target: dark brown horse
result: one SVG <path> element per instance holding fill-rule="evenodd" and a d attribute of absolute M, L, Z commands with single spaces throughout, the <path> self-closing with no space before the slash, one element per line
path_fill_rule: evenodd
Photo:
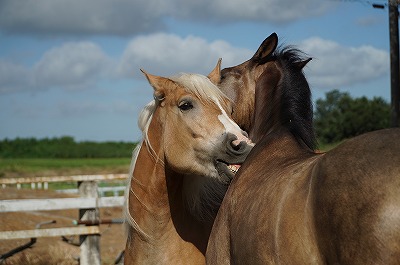
<path fill-rule="evenodd" d="M 237 123 L 250 131 L 250 137 L 257 143 L 232 182 L 225 197 L 214 223 L 207 250 L 206 259 L 209 264 L 400 264 L 400 129 L 388 129 L 365 134 L 346 141 L 335 149 L 323 154 L 314 153 L 315 138 L 312 126 L 312 108 L 309 85 L 301 70 L 308 61 L 299 51 L 290 48 L 276 49 L 278 40 L 275 33 L 266 39 L 252 58 L 243 64 L 222 71 L 222 88 L 236 104 L 234 112 Z M 254 99 L 244 100 L 248 92 Z"/>

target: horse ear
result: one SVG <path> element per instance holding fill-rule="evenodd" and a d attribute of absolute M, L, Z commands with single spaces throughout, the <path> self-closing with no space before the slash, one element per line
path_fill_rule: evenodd
<path fill-rule="evenodd" d="M 152 75 L 148 73 L 142 69 L 140 69 L 142 72 L 146 77 L 150 85 L 153 87 L 154 91 L 154 99 L 158 101 L 162 101 L 165 97 L 165 85 L 169 83 L 170 82 L 174 82 L 169 79 L 164 77 Z"/>
<path fill-rule="evenodd" d="M 278 44 L 278 37 L 276 33 L 273 33 L 265 39 L 251 59 L 251 60 L 261 64 L 265 63 L 268 58 L 275 50 Z"/>
<path fill-rule="evenodd" d="M 215 67 L 210 73 L 208 76 L 208 77 L 210 80 L 214 85 L 218 85 L 221 79 L 221 64 L 222 58 L 219 58 L 217 63 Z"/>
<path fill-rule="evenodd" d="M 312 60 L 312 58 L 308 58 L 308 59 L 294 63 L 295 67 L 299 70 L 303 69 L 308 62 Z"/>

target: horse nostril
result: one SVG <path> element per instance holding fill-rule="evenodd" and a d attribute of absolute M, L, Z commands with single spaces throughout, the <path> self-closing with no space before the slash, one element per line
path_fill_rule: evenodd
<path fill-rule="evenodd" d="M 229 153 L 236 155 L 240 155 L 245 152 L 246 152 L 246 149 L 247 143 L 241 139 L 237 139 L 239 138 L 235 135 L 230 133 L 227 136 L 226 141 L 226 145 Z"/>
<path fill-rule="evenodd" d="M 248 154 L 251 150 L 253 146 L 249 144 L 246 140 L 246 138 L 239 136 L 239 137 L 232 133 L 227 133 L 224 138 L 224 143 L 222 152 L 219 156 L 218 158 L 224 161 L 228 161 L 230 164 L 235 163 L 233 164 L 243 163 L 244 159 L 246 158 Z"/>
<path fill-rule="evenodd" d="M 237 139 L 230 142 L 232 143 L 230 144 L 233 149 L 233 150 L 238 151 L 240 151 L 244 145 L 246 143 L 242 141 L 238 143 L 236 142 L 238 142 Z"/>

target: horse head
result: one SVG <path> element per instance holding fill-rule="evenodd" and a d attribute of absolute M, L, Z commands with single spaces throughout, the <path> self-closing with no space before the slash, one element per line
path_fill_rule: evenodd
<path fill-rule="evenodd" d="M 312 59 L 304 56 L 301 51 L 290 47 L 278 49 L 278 35 L 274 33 L 264 40 L 254 55 L 248 60 L 238 65 L 217 71 L 219 63 L 212 73 L 212 80 L 217 80 L 218 86 L 234 103 L 233 113 L 232 117 L 240 127 L 249 132 L 249 135 L 253 142 L 258 142 L 265 134 L 278 128 L 284 126 L 294 133 L 311 148 L 315 148 L 315 142 L 312 125 L 312 107 L 310 99 L 311 93 L 308 84 L 301 69 Z M 303 131 L 304 125 L 307 129 Z"/>
<path fill-rule="evenodd" d="M 250 131 L 252 124 L 255 96 L 255 85 L 258 79 L 268 65 L 267 62 L 271 55 L 275 51 L 277 44 L 277 35 L 274 33 L 265 39 L 256 52 L 250 59 L 238 65 L 220 70 L 221 61 L 219 60 L 214 70 L 210 73 L 209 77 L 234 103 L 232 118 L 246 131 Z"/>
<path fill-rule="evenodd" d="M 233 176 L 236 170 L 236 165 L 243 163 L 252 146 L 247 134 L 231 119 L 232 105 L 229 99 L 205 76 L 194 74 L 184 74 L 168 78 L 152 75 L 143 71 L 150 84 L 154 89 L 155 107 L 153 119 L 148 130 L 148 142 L 152 149 L 156 150 L 155 144 L 160 145 L 156 148 L 163 151 L 155 155 L 167 164 L 173 170 L 180 173 L 206 176 L 217 179 L 223 182 L 228 182 Z"/>

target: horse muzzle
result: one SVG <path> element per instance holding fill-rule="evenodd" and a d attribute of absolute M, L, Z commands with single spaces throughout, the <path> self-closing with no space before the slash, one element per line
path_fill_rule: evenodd
<path fill-rule="evenodd" d="M 229 183 L 237 172 L 239 170 L 240 166 L 245 160 L 252 149 L 254 145 L 247 137 L 243 135 L 240 139 L 235 135 L 231 133 L 227 133 L 225 139 L 224 137 L 222 148 L 217 152 L 215 162 L 215 166 L 219 174 L 221 182 Z"/>

